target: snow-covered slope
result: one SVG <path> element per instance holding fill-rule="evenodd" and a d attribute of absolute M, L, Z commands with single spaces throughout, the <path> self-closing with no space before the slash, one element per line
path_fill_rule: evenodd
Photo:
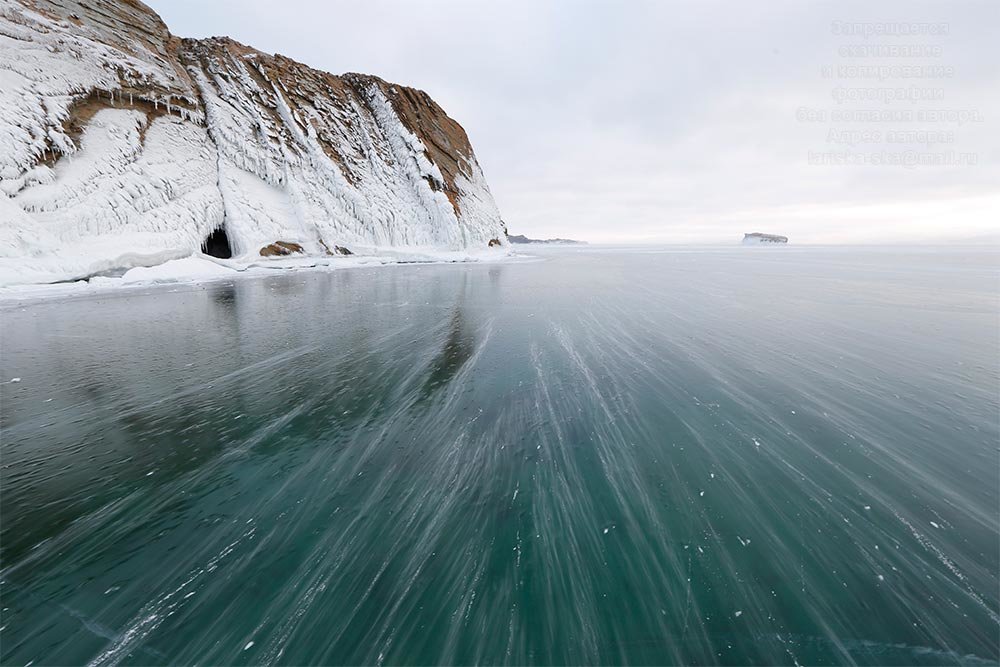
<path fill-rule="evenodd" d="M 464 130 L 424 93 L 364 75 L 331 76 L 278 55 L 265 54 L 224 38 L 192 40 L 174 38 L 154 12 L 135 0 L 0 0 L 0 285 L 67 280 L 152 265 L 197 253 L 213 230 L 223 229 L 236 258 L 262 260 L 261 249 L 280 241 L 307 254 L 328 254 L 339 248 L 416 247 L 468 250 L 506 243 L 500 216 Z"/>

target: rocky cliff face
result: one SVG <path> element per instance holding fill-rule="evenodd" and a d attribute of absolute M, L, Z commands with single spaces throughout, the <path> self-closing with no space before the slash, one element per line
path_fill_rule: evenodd
<path fill-rule="evenodd" d="M 420 247 L 479 249 L 504 238 L 503 224 L 464 130 L 424 93 L 361 74 L 329 75 L 281 56 L 265 54 L 225 38 L 193 40 L 175 38 L 154 12 L 136 0 L 0 0 L 0 284 L 65 280 L 192 255 L 222 230 L 234 256 L 250 258 L 279 241 L 306 254 L 331 254 L 335 248 Z"/>

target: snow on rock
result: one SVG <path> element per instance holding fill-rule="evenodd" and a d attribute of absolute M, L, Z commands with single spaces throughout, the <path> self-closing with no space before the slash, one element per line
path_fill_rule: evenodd
<path fill-rule="evenodd" d="M 67 281 L 99 275 L 119 275 L 131 269 L 197 255 L 210 232 L 224 228 L 237 264 L 261 263 L 260 249 L 278 241 L 300 244 L 307 256 L 326 256 L 334 247 L 387 249 L 432 248 L 450 252 L 479 251 L 495 239 L 506 245 L 502 221 L 464 130 L 424 93 L 360 74 L 335 76 L 306 67 L 280 55 L 265 54 L 225 38 L 186 40 L 174 38 L 152 10 L 133 0 L 0 0 L 0 285 Z"/>

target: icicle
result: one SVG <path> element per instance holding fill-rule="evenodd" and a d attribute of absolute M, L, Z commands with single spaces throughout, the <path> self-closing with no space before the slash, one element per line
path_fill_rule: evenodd
<path fill-rule="evenodd" d="M 129 96 L 129 102 L 130 106 L 133 105 L 133 95 L 130 91 Z"/>

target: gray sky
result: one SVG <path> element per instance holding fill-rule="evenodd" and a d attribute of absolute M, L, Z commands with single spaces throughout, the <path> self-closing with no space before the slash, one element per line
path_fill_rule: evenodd
<path fill-rule="evenodd" d="M 178 36 L 227 35 L 266 52 L 277 52 L 331 73 L 364 72 L 425 90 L 466 128 L 510 231 L 536 237 L 564 236 L 599 242 L 731 242 L 747 231 L 781 233 L 801 242 L 881 242 L 1000 236 L 1000 40 L 1000 2 L 903 0 L 818 2 L 771 0 L 763 3 L 659 0 L 353 0 L 148 0 Z M 963 110 L 980 114 L 978 122 L 919 119 L 866 123 L 831 119 L 830 112 L 860 109 L 896 111 Z M 974 164 L 918 166 L 810 165 L 809 152 L 818 160 L 960 160 Z M 843 54 L 839 49 L 857 45 L 941 48 L 916 57 Z M 891 35 L 835 34 L 837 22 L 870 30 L 903 30 L 914 22 L 948 34 Z M 872 89 L 905 89 L 933 99 L 836 101 L 834 95 L 885 96 Z M 849 144 L 831 141 L 830 131 L 881 132 L 877 141 Z M 952 67 L 952 76 L 904 77 L 898 67 Z M 919 143 L 890 141 L 889 132 L 921 130 L 937 134 L 919 137 Z M 895 66 L 876 78 L 839 66 Z M 800 107 L 827 112 L 824 121 L 797 120 Z"/>

